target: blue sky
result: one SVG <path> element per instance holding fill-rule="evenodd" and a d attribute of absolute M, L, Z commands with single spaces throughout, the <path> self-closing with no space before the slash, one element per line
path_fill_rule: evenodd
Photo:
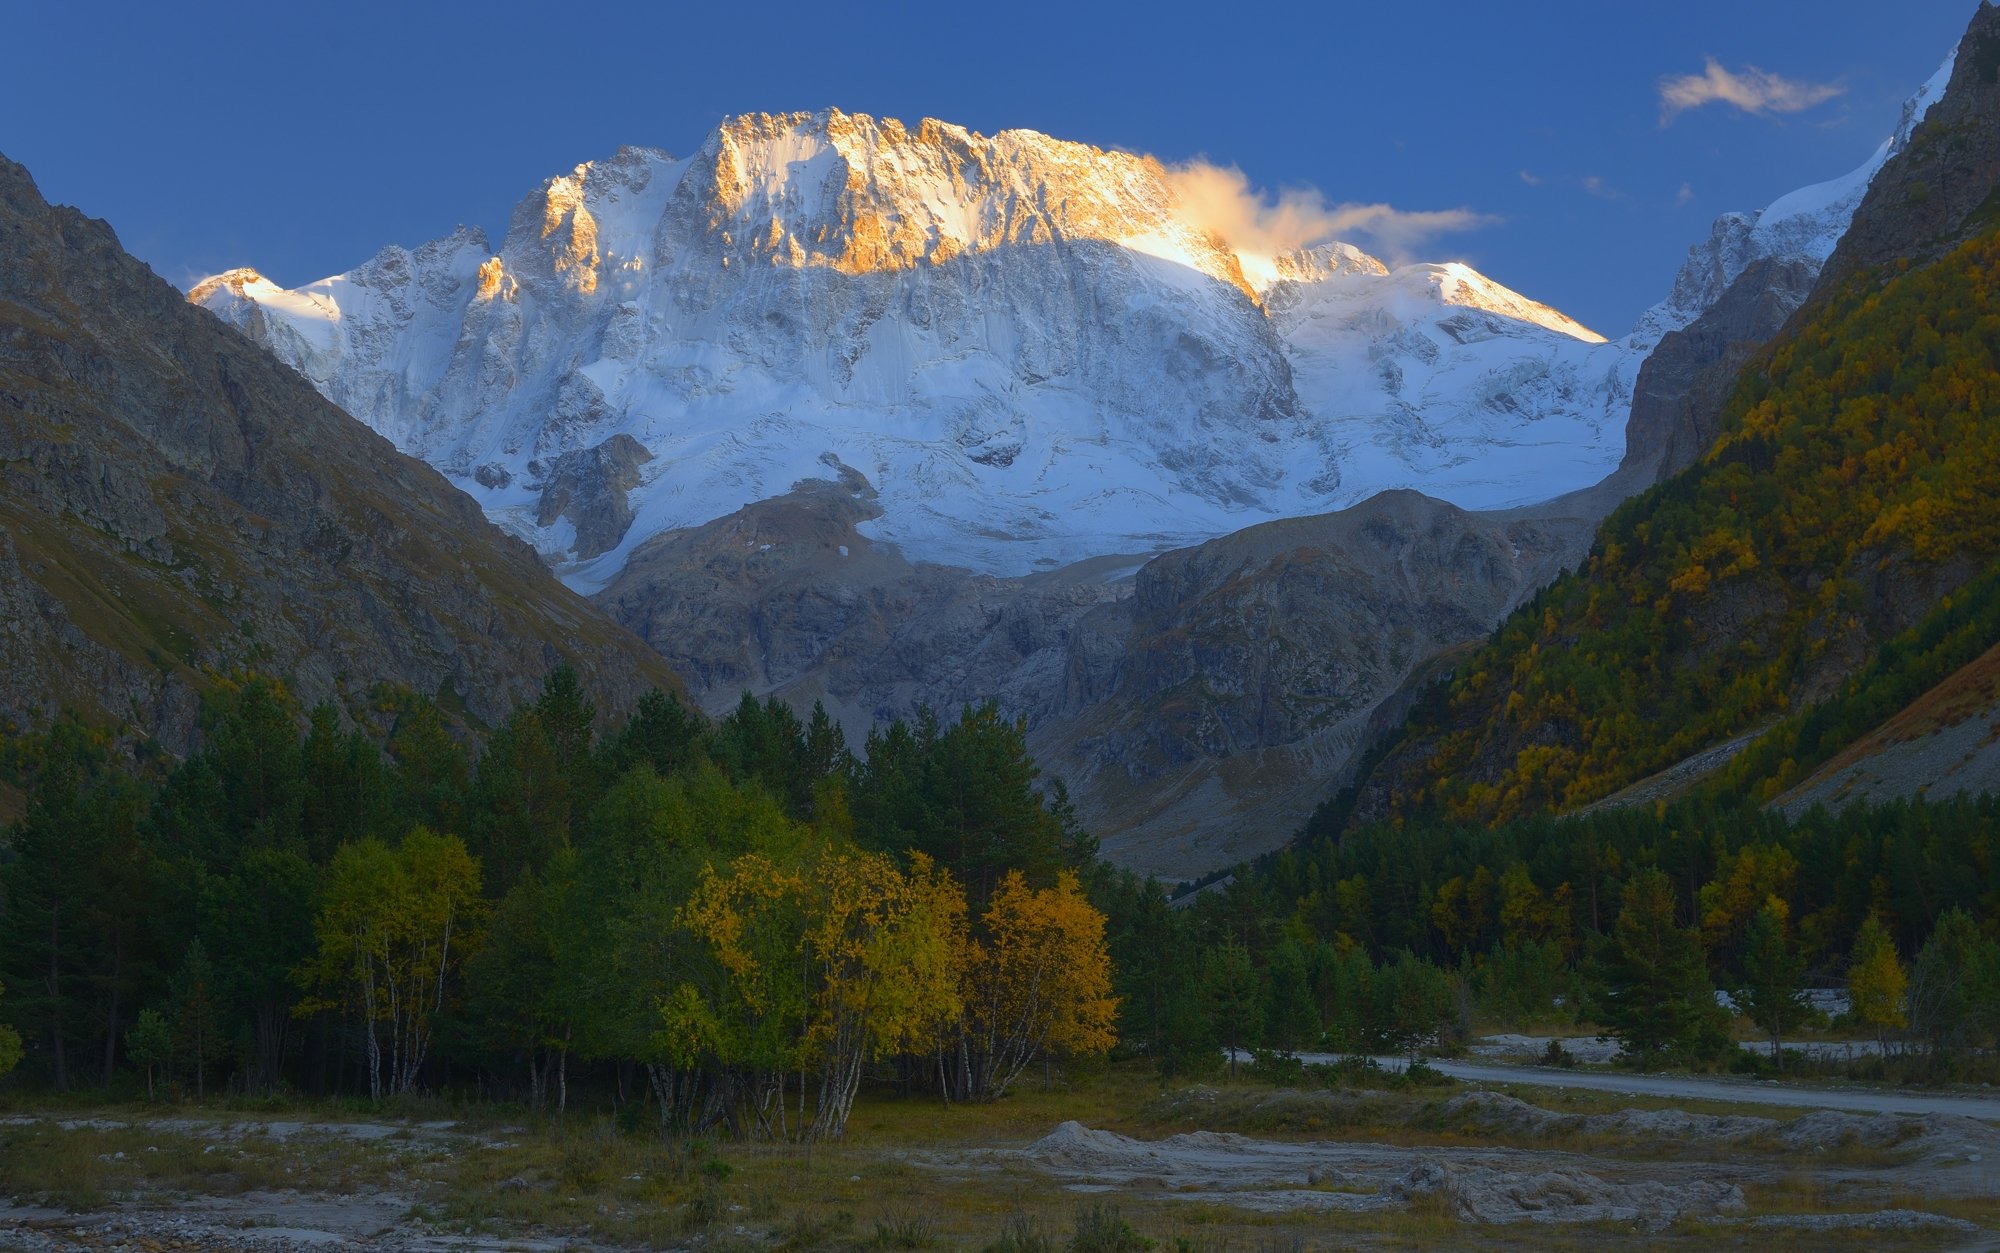
<path fill-rule="evenodd" d="M 417 244 L 467 221 L 499 235 L 512 204 L 546 177 L 631 142 L 686 153 L 726 113 L 827 107 L 914 119 L 932 115 L 988 132 L 1016 126 L 1178 161 L 1199 157 L 1240 168 L 1258 188 L 1312 187 L 1332 203 L 1387 203 L 1402 211 L 1471 210 L 1488 224 L 1411 246 L 1426 259 L 1459 259 L 1614 336 L 1663 294 L 1679 261 L 1719 211 L 1752 207 L 1857 166 L 1896 122 L 1901 100 L 1934 70 L 1969 21 L 1974 0 L 1683 0 L 1675 5 L 1614 3 L 1132 6 L 1054 5 L 516 5 L 70 4 L 0 0 L 0 151 L 30 167 L 46 195 L 110 220 L 129 248 L 174 282 L 249 263 L 289 286 L 353 266 L 385 243 Z M 1664 113 L 1662 83 L 1692 74 L 1738 98 Z"/>

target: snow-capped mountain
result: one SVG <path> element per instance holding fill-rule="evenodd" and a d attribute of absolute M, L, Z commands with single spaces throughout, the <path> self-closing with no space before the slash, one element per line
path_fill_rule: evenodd
<path fill-rule="evenodd" d="M 1905 102 L 1898 127 L 1861 166 L 1841 177 L 1795 190 L 1760 211 L 1725 213 L 1714 221 L 1709 238 L 1692 246 L 1667 298 L 1641 316 L 1631 336 L 1635 346 L 1650 350 L 1665 333 L 1683 328 L 1711 306 L 1749 265 L 1766 258 L 1807 260 L 1815 271 L 1830 257 L 1851 222 L 1875 175 L 1891 157 L 1903 149 L 1931 106 L 1945 93 L 1957 55 L 1956 47 L 1936 73 Z"/>
<path fill-rule="evenodd" d="M 919 558 L 1014 574 L 1112 552 L 1155 552 L 1275 517 L 1327 512 L 1389 487 L 1412 486 L 1468 507 L 1518 503 L 1594 482 L 1618 462 L 1634 354 L 1461 265 L 1389 267 L 1344 244 L 1265 257 L 1237 251 L 1198 221 L 1159 162 L 1015 130 L 987 138 L 933 120 L 916 127 L 830 112 L 732 119 L 686 160 L 632 147 L 553 179 L 519 205 L 497 254 L 472 230 L 412 250 L 390 247 L 356 270 L 290 292 L 245 269 L 199 284 L 191 297 L 261 340 L 352 413 L 446 473 L 588 589 L 611 576 L 636 544 L 852 466 L 880 493 L 873 533 Z"/>
<path fill-rule="evenodd" d="M 1212 538 L 1267 519 L 1330 512 L 1389 488 L 1412 488 L 1468 509 L 1524 505 L 1597 483 L 1619 464 L 1637 368 L 1662 336 L 1699 316 L 1752 260 L 1777 254 L 1824 261 L 1873 176 L 1948 80 L 1949 65 L 1907 106 L 1903 127 L 1859 170 L 1750 214 L 1726 214 L 1684 265 L 1668 298 L 1615 343 L 1460 264 L 1389 266 L 1342 242 L 1263 255 L 1222 236 L 1158 161 L 1014 130 L 987 137 L 929 119 L 916 126 L 837 112 L 732 118 L 687 159 L 634 147 L 549 180 L 516 208 L 500 249 L 468 229 L 412 250 L 390 246 L 356 270 L 289 291 L 246 269 L 199 283 L 190 297 L 259 339 L 344 408 L 441 470 L 587 592 L 604 585 L 643 541 L 852 468 L 876 490 L 881 513 L 866 530 L 918 559 L 1013 575 L 1111 553 L 1147 553 Z"/>

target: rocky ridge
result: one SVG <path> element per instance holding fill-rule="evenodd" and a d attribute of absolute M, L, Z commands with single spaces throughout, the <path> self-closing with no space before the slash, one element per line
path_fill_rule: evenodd
<path fill-rule="evenodd" d="M 24 168 L 0 158 L 0 545 L 0 723 L 39 725 L 62 706 L 151 738 L 171 752 L 185 752 L 194 738 L 201 690 L 250 669 L 289 678 L 305 701 L 359 705 L 381 681 L 437 696 L 462 717 L 491 723 L 536 689 L 548 667 L 567 659 L 611 705 L 674 679 L 655 654 L 549 575 L 528 547 L 498 532 L 434 471 L 348 417 L 266 352 L 204 313 L 121 248 L 107 225 L 45 202 Z"/>

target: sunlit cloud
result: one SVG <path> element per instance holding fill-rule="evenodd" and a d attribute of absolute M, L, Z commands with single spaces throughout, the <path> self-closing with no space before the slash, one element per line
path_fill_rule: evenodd
<path fill-rule="evenodd" d="M 1799 113 L 1844 94 L 1846 88 L 1838 84 L 1807 82 L 1788 78 L 1746 65 L 1740 72 L 1727 69 L 1712 57 L 1708 57 L 1702 74 L 1667 76 L 1660 81 L 1661 126 L 1669 125 L 1681 112 L 1717 103 L 1726 104 L 1754 115 Z"/>
<path fill-rule="evenodd" d="M 1198 161 L 1169 169 L 1167 177 L 1185 219 L 1219 238 L 1240 256 L 1270 258 L 1304 246 L 1334 241 L 1361 242 L 1393 264 L 1409 259 L 1418 248 L 1441 235 L 1474 230 L 1497 223 L 1499 218 L 1465 208 L 1412 211 L 1381 203 L 1329 203 L 1318 190 L 1291 187 L 1273 195 L 1252 187 L 1239 169 Z"/>
<path fill-rule="evenodd" d="M 1518 176 L 1523 183 L 1531 187 L 1541 187 L 1545 181 L 1542 177 L 1535 174 L 1524 168 L 1520 170 Z"/>
<path fill-rule="evenodd" d="M 1684 181 L 1680 186 L 1674 200 L 1674 207 L 1684 206 L 1694 199 L 1695 194 L 1690 183 Z"/>

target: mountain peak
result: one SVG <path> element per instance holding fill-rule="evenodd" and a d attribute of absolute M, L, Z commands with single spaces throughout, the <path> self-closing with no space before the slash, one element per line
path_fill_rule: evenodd
<path fill-rule="evenodd" d="M 350 273 L 282 293 L 254 277 L 203 285 L 197 299 L 274 349 L 341 405 L 466 486 L 497 519 L 560 563 L 574 587 L 599 588 L 650 535 L 708 521 L 849 465 L 880 494 L 883 515 L 864 528 L 922 560 L 1020 574 L 1110 552 L 1151 552 L 1229 532 L 1253 521 L 1336 509 L 1384 488 L 1418 488 L 1467 507 L 1510 505 L 1595 482 L 1617 462 L 1632 364 L 1619 346 L 1462 265 L 1389 267 L 1349 243 L 1288 246 L 1264 233 L 1242 254 L 1224 236 L 1242 190 L 1233 181 L 1181 176 L 1154 159 L 1013 129 L 989 136 L 931 118 L 912 124 L 833 110 L 732 116 L 686 158 L 633 147 L 550 178 L 519 204 L 497 254 L 468 235 L 413 250 L 390 248 Z"/>

